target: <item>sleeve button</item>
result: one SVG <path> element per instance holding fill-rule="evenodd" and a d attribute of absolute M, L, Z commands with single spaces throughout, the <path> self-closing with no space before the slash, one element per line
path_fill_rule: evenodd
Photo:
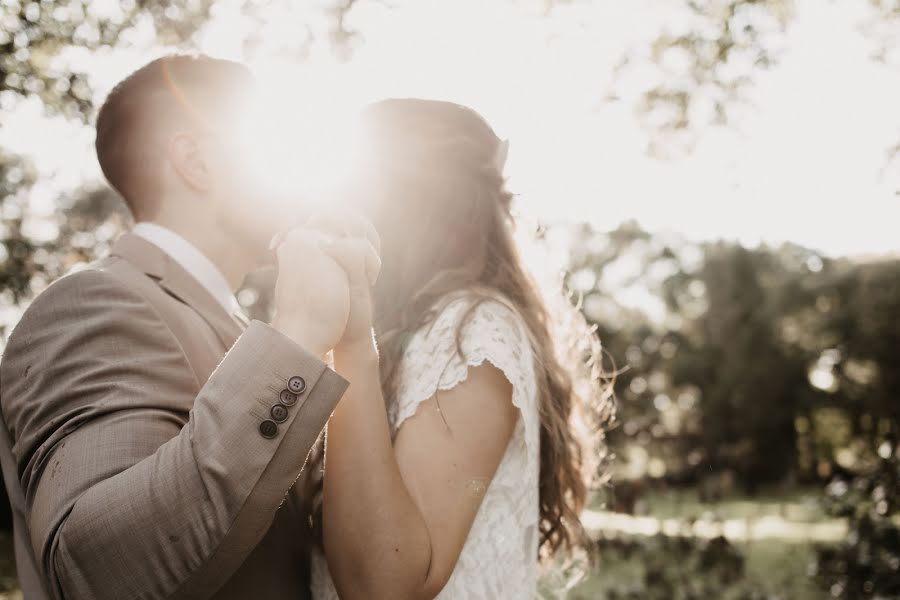
<path fill-rule="evenodd" d="M 288 390 L 295 394 L 300 394 L 305 390 L 306 386 L 306 382 L 302 377 L 298 376 L 292 376 L 288 381 Z"/>
<path fill-rule="evenodd" d="M 286 406 L 291 406 L 295 404 L 297 400 L 297 396 L 288 389 L 285 389 L 280 392 L 279 396 L 280 402 Z"/>
<path fill-rule="evenodd" d="M 274 438 L 277 433 L 277 426 L 275 422 L 271 420 L 265 420 L 260 423 L 259 428 L 261 435 L 266 438 Z"/>
<path fill-rule="evenodd" d="M 279 403 L 272 406 L 270 410 L 271 418 L 277 423 L 282 423 L 287 419 L 288 415 L 288 409 L 282 404 Z"/>

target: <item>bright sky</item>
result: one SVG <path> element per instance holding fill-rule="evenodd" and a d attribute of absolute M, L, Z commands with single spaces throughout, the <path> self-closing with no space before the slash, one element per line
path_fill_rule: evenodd
<path fill-rule="evenodd" d="M 900 222 L 900 177 L 896 163 L 884 174 L 888 150 L 900 140 L 900 73 L 869 59 L 874 44 L 857 30 L 869 4 L 864 0 L 799 0 L 779 66 L 760 76 L 751 96 L 753 107 L 741 111 L 732 129 L 708 128 L 690 155 L 674 160 L 653 159 L 644 152 L 649 136 L 634 113 L 635 89 L 616 88 L 620 102 L 602 101 L 611 92 L 612 70 L 626 49 L 644 47 L 665 20 L 674 18 L 671 1 L 655 0 L 576 2 L 545 16 L 526 2 L 398 0 L 392 9 L 362 0 L 349 22 L 365 36 L 349 63 L 339 63 L 317 46 L 307 62 L 297 65 L 261 55 L 250 62 L 255 71 L 313 151 L 293 172 L 304 178 L 322 170 L 315 162 L 328 154 L 347 115 L 365 102 L 384 96 L 421 96 L 465 102 L 482 112 L 511 144 L 507 171 L 512 189 L 520 194 L 518 209 L 524 216 L 555 221 L 589 221 L 605 230 L 633 217 L 650 230 L 675 230 L 696 239 L 727 237 L 749 243 L 790 240 L 834 255 L 898 251 L 896 224 Z M 51 211 L 58 194 L 99 175 L 89 146 L 93 133 L 40 117 L 39 106 L 26 104 L 0 131 L 0 144 L 36 157 L 43 176 L 33 198 L 34 205 Z M 91 66 L 98 93 L 160 51 L 147 51 L 140 29 L 134 36 L 135 48 L 91 58 L 76 49 L 69 58 Z M 225 0 L 200 39 L 201 51 L 240 59 L 242 37 L 251 28 Z M 285 14 L 275 14 L 261 37 L 286 42 L 304 37 L 303 21 L 313 10 L 293 4 Z"/>

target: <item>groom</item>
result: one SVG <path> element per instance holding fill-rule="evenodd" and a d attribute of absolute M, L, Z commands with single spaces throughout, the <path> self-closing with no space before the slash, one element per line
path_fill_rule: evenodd
<path fill-rule="evenodd" d="M 247 273 L 270 257 L 269 240 L 296 209 L 278 202 L 240 162 L 241 142 L 230 133 L 241 129 L 245 96 L 254 88 L 250 74 L 238 64 L 206 57 L 173 56 L 157 60 L 133 73 L 112 91 L 97 116 L 96 150 L 104 175 L 125 200 L 138 224 L 116 242 L 108 256 L 54 283 L 33 302 L 10 337 L 0 368 L 0 456 L 14 512 L 18 570 L 27 599 L 247 598 L 292 599 L 308 597 L 306 527 L 297 481 L 310 449 L 349 383 L 323 363 L 323 356 L 339 341 L 347 322 L 348 286 L 344 271 L 316 245 L 314 232 L 294 230 L 277 249 L 276 315 L 271 325 L 256 321 L 248 325 L 233 295 Z"/>

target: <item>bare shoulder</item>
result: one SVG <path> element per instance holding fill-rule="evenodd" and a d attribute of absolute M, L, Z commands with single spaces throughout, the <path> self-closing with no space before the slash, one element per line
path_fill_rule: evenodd
<path fill-rule="evenodd" d="M 434 433 L 445 432 L 452 434 L 466 431 L 465 438 L 475 437 L 485 441 L 492 440 L 499 443 L 498 449 L 505 446 L 518 418 L 518 409 L 512 401 L 513 385 L 506 373 L 488 359 L 477 363 L 468 365 L 463 379 L 453 387 L 436 390 L 432 396 L 419 403 L 410 424 L 414 427 L 425 427 Z"/>

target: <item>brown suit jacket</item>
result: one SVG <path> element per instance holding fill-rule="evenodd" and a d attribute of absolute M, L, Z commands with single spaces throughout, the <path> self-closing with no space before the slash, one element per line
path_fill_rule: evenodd
<path fill-rule="evenodd" d="M 348 384 L 320 360 L 266 324 L 254 320 L 244 332 L 205 289 L 164 252 L 136 235 L 124 234 L 107 257 L 50 285 L 31 305 L 11 335 L 0 368 L 0 400 L 8 444 L 0 447 L 16 520 L 17 559 L 27 598 L 105 599 L 258 598 L 295 600 L 309 597 L 305 523 L 296 482 L 309 451 Z M 271 408 L 281 402 L 288 407 L 286 419 L 275 426 Z"/>

